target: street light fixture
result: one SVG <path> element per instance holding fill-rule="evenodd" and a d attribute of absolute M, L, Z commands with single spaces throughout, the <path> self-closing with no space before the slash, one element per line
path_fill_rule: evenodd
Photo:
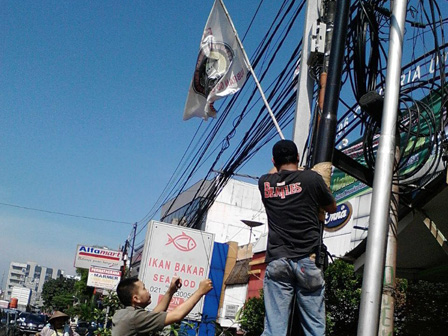
<path fill-rule="evenodd" d="M 258 221 L 248 220 L 241 220 L 243 223 L 250 227 L 250 231 L 249 244 L 251 243 L 252 231 L 254 227 L 257 227 L 263 225 L 264 223 Z"/>

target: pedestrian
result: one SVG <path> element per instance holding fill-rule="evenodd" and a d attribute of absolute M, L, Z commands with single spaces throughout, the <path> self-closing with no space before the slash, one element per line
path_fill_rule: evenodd
<path fill-rule="evenodd" d="M 144 309 L 151 303 L 151 295 L 145 287 L 144 283 L 137 278 L 128 278 L 121 281 L 117 287 L 117 294 L 120 301 L 126 308 L 117 311 L 114 315 L 112 321 L 112 336 L 119 336 L 150 335 L 150 333 L 162 330 L 166 326 L 181 321 L 194 307 L 204 295 L 205 295 L 213 288 L 211 280 L 207 279 L 202 280 L 199 284 L 199 288 L 184 302 L 176 307 L 171 311 L 166 311 L 173 296 L 182 285 L 182 280 L 175 275 L 172 279 L 168 289 L 164 296 L 152 311 L 148 311 Z"/>
<path fill-rule="evenodd" d="M 315 263 L 317 253 L 322 242 L 321 229 L 318 215 L 320 206 L 326 211 L 332 213 L 336 211 L 336 203 L 329 189 L 320 175 L 314 171 L 299 169 L 298 165 L 299 159 L 297 148 L 294 142 L 289 140 L 281 140 L 274 145 L 272 150 L 274 167 L 270 172 L 259 179 L 259 188 L 268 219 L 269 230 L 266 257 L 267 266 L 263 285 L 265 310 L 265 322 L 263 336 L 283 336 L 287 334 L 289 319 L 294 302 L 292 298 L 296 297 L 302 327 L 305 335 L 325 335 L 325 322 L 324 285 L 323 272 Z"/>
<path fill-rule="evenodd" d="M 60 311 L 55 311 L 52 315 L 49 320 L 49 325 L 45 326 L 42 330 L 39 335 L 42 336 L 81 336 L 77 332 L 73 331 L 69 324 L 67 324 L 69 317 L 68 315 Z"/>

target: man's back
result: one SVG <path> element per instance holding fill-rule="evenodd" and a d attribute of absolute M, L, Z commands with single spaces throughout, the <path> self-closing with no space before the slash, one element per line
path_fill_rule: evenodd
<path fill-rule="evenodd" d="M 332 196 L 320 175 L 311 170 L 299 171 L 283 170 L 277 173 L 263 175 L 259 181 L 259 187 L 268 217 L 269 232 L 266 262 L 283 257 L 292 259 L 302 257 L 309 254 L 319 244 L 320 231 L 318 219 L 318 210 L 320 205 L 327 205 L 333 202 Z"/>

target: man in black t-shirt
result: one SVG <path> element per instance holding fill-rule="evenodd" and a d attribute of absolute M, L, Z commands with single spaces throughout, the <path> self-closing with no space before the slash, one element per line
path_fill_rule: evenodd
<path fill-rule="evenodd" d="M 325 335 L 325 326 L 324 283 L 322 271 L 315 264 L 316 252 L 321 240 L 320 225 L 318 217 L 319 207 L 331 213 L 336 211 L 336 203 L 329 189 L 320 175 L 312 170 L 298 170 L 298 152 L 295 143 L 289 140 L 282 140 L 273 145 L 273 161 L 275 168 L 259 179 L 259 188 L 267 214 L 269 231 L 266 258 L 267 266 L 264 280 L 265 326 L 263 336 L 282 336 L 287 334 L 288 322 L 295 294 L 300 312 L 301 322 L 305 335 Z"/>

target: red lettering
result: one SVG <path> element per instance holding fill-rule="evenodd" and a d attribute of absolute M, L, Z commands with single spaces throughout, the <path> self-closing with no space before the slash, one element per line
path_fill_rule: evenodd
<path fill-rule="evenodd" d="M 156 258 L 149 258 L 149 266 L 152 267 L 166 269 L 170 269 L 171 265 L 171 262 L 166 260 L 160 260 Z"/>
<path fill-rule="evenodd" d="M 265 190 L 265 198 L 270 198 L 274 197 L 274 188 L 270 187 L 270 183 L 269 182 L 265 182 L 264 184 Z"/>
<path fill-rule="evenodd" d="M 296 188 L 296 184 L 292 184 L 291 186 L 290 184 L 290 192 L 291 194 L 295 194 L 297 189 Z"/>
<path fill-rule="evenodd" d="M 186 287 L 193 288 L 197 285 L 196 284 L 194 280 L 190 280 L 186 279 L 183 282 L 183 286 Z"/>
<path fill-rule="evenodd" d="M 296 183 L 289 185 L 273 187 L 270 187 L 270 183 L 265 181 L 264 186 L 264 197 L 266 198 L 279 197 L 283 199 L 290 195 L 298 193 L 300 193 L 302 190 L 300 183 Z"/>
<path fill-rule="evenodd" d="M 274 196 L 277 197 L 281 197 L 283 200 L 285 197 L 285 193 L 284 186 L 280 186 L 282 187 L 275 187 L 275 192 Z"/>

